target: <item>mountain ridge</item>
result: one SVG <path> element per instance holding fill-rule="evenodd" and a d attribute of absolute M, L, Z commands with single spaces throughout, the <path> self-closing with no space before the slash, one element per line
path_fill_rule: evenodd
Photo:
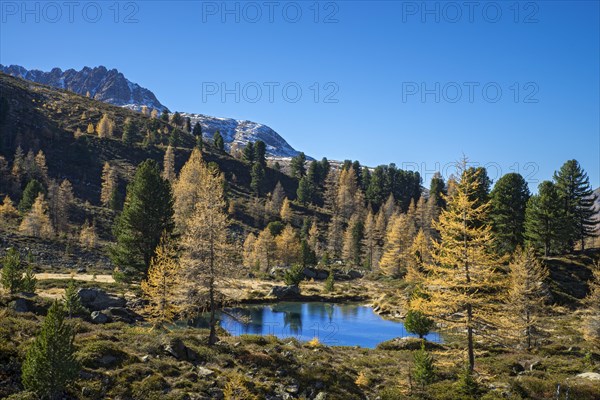
<path fill-rule="evenodd" d="M 160 111 L 170 111 L 157 98 L 152 91 L 128 80 L 124 75 L 116 69 L 109 69 L 101 65 L 93 68 L 85 66 L 82 70 L 68 69 L 64 71 L 59 68 L 54 68 L 48 72 L 34 69 L 29 70 L 19 65 L 13 65 L 7 66 L 0 64 L 0 71 L 15 77 L 61 89 L 65 89 L 84 96 L 89 92 L 90 98 L 136 111 L 140 111 L 143 106 Z M 181 112 L 182 117 L 190 117 L 193 126 L 197 121 L 201 124 L 204 138 L 210 139 L 217 130 L 222 134 L 227 148 L 235 143 L 242 147 L 251 142 L 262 140 L 266 145 L 267 154 L 272 157 L 289 158 L 300 154 L 285 139 L 269 126 L 252 121 L 210 116 L 199 113 Z"/>

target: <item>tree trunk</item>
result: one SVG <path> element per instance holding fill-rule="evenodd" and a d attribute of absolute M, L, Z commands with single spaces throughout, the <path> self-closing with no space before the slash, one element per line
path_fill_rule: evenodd
<path fill-rule="evenodd" d="M 210 313 L 210 323 L 209 321 L 210 330 L 208 342 L 208 345 L 211 346 L 217 342 L 216 331 L 215 295 L 214 290 L 215 281 L 214 268 L 214 250 L 213 245 L 211 242 L 210 255 L 210 266 L 209 289 Z"/>
<path fill-rule="evenodd" d="M 526 320 L 527 324 L 526 328 L 527 344 L 527 349 L 529 350 L 531 347 L 531 333 L 530 318 L 530 314 L 528 310 L 526 313 Z"/>
<path fill-rule="evenodd" d="M 474 370 L 475 357 L 474 356 L 473 329 L 472 326 L 472 305 L 468 303 L 467 308 L 467 330 L 468 350 L 469 368 L 470 372 Z"/>

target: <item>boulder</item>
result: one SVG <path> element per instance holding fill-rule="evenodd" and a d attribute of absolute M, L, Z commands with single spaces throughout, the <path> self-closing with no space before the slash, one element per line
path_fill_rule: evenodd
<path fill-rule="evenodd" d="M 30 300 L 22 298 L 17 298 L 9 303 L 9 307 L 13 310 L 17 312 L 28 312 L 32 310 L 33 306 L 32 302 Z"/>
<path fill-rule="evenodd" d="M 168 354 L 179 360 L 194 362 L 199 360 L 199 355 L 193 350 L 188 347 L 179 339 L 172 339 L 167 343 L 163 347 L 164 351 Z"/>
<path fill-rule="evenodd" d="M 328 278 L 329 274 L 329 272 L 324 270 L 317 270 L 317 274 L 315 279 L 318 280 L 324 280 Z"/>
<path fill-rule="evenodd" d="M 584 372 L 586 373 L 581 373 L 576 376 L 578 378 L 585 379 L 593 381 L 600 381 L 600 373 L 590 372 Z"/>
<path fill-rule="evenodd" d="M 317 276 L 317 274 L 315 270 L 311 268 L 304 268 L 304 270 L 303 272 L 306 278 L 311 279 L 315 279 Z"/>
<path fill-rule="evenodd" d="M 133 323 L 139 318 L 138 314 L 124 307 L 109 307 L 105 312 L 113 321 L 120 322 L 129 323 L 127 324 Z"/>
<path fill-rule="evenodd" d="M 98 288 L 82 288 L 78 290 L 78 294 L 81 300 L 82 305 L 92 311 L 100 311 L 108 309 L 110 307 L 123 307 L 127 304 L 124 298 L 111 295 Z"/>
<path fill-rule="evenodd" d="M 272 297 L 276 297 L 278 299 L 294 299 L 300 297 L 300 288 L 296 285 L 291 285 L 289 286 L 274 286 L 269 293 L 268 296 Z"/>
<path fill-rule="evenodd" d="M 98 311 L 93 311 L 91 314 L 91 319 L 92 323 L 97 324 L 103 324 L 107 323 L 111 321 L 109 317 L 110 316 L 108 316 L 102 312 Z"/>
<path fill-rule="evenodd" d="M 358 279 L 363 277 L 363 274 L 360 272 L 355 270 L 351 270 L 348 273 L 348 277 L 349 275 L 350 279 Z"/>
<path fill-rule="evenodd" d="M 197 368 L 197 372 L 200 377 L 207 377 L 211 376 L 215 374 L 215 372 L 207 368 L 200 366 L 198 367 Z"/>
<path fill-rule="evenodd" d="M 13 310 L 17 312 L 31 312 L 39 315 L 43 315 L 46 313 L 47 307 L 44 303 L 40 302 L 41 299 L 24 293 L 20 293 L 19 297 L 13 298 L 13 300 L 8 303 L 8 307 Z"/>

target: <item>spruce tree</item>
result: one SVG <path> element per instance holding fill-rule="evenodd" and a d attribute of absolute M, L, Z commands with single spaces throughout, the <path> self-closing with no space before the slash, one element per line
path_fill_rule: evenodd
<path fill-rule="evenodd" d="M 22 283 L 22 275 L 20 254 L 15 248 L 11 247 L 7 251 L 6 255 L 2 259 L 2 269 L 0 279 L 3 289 L 11 294 L 17 293 L 21 289 Z"/>
<path fill-rule="evenodd" d="M 419 311 L 413 310 L 409 310 L 405 318 L 404 325 L 407 331 L 414 334 L 418 335 L 422 339 L 429 333 L 434 326 L 434 321 L 426 316 L 425 314 Z"/>
<path fill-rule="evenodd" d="M 243 154 L 243 160 L 250 164 L 254 162 L 255 153 L 254 149 L 254 145 L 251 141 L 244 147 L 243 151 L 242 156 Z"/>
<path fill-rule="evenodd" d="M 254 161 L 260 164 L 264 167 L 266 167 L 266 147 L 265 143 L 261 140 L 259 140 L 255 142 L 254 147 Z"/>
<path fill-rule="evenodd" d="M 160 117 L 161 120 L 168 123 L 169 121 L 169 114 L 167 110 L 165 108 L 162 113 Z"/>
<path fill-rule="evenodd" d="M 305 205 L 311 202 L 312 198 L 312 186 L 309 180 L 306 176 L 300 179 L 297 190 L 297 198 L 300 203 Z"/>
<path fill-rule="evenodd" d="M 213 136 L 213 143 L 216 149 L 221 152 L 224 152 L 224 141 L 222 136 L 218 130 L 217 130 Z"/>
<path fill-rule="evenodd" d="M 412 379 L 423 389 L 434 381 L 435 377 L 435 367 L 433 358 L 430 353 L 426 351 L 424 343 L 421 343 L 421 349 L 415 351 L 413 357 L 413 367 L 411 375 Z"/>
<path fill-rule="evenodd" d="M 130 145 L 138 141 L 139 137 L 139 131 L 137 126 L 134 121 L 129 118 L 126 119 L 123 129 L 122 140 L 124 144 Z"/>
<path fill-rule="evenodd" d="M 306 164 L 306 157 L 304 153 L 300 152 L 297 156 L 293 157 L 291 161 L 290 166 L 292 176 L 298 178 L 296 179 L 301 179 L 306 173 L 305 162 Z"/>
<path fill-rule="evenodd" d="M 570 249 L 578 240 L 583 250 L 585 243 L 585 239 L 596 235 L 596 228 L 598 221 L 595 217 L 597 212 L 594 208 L 595 200 L 595 196 L 590 185 L 588 175 L 581 167 L 577 160 L 569 160 L 563 164 L 559 171 L 554 173 L 554 179 L 557 191 L 561 199 L 565 221 L 565 236 L 566 244 Z"/>
<path fill-rule="evenodd" d="M 251 187 L 256 196 L 261 196 L 261 190 L 263 183 L 265 175 L 264 167 L 259 163 L 255 163 L 252 168 L 251 175 Z"/>
<path fill-rule="evenodd" d="M 173 196 L 169 182 L 162 178 L 158 164 L 152 160 L 146 160 L 139 165 L 134 178 L 127 188 L 127 194 L 123 211 L 116 220 L 113 229 L 117 244 L 111 250 L 111 258 L 114 264 L 129 272 L 137 271 L 145 275 L 163 232 L 172 233 L 174 226 Z"/>
<path fill-rule="evenodd" d="M 178 127 L 182 126 L 183 122 L 183 120 L 181 115 L 179 112 L 175 112 L 172 117 L 172 124 Z"/>
<path fill-rule="evenodd" d="M 525 237 L 528 243 L 534 247 L 537 251 L 542 253 L 546 256 L 564 249 L 564 244 L 568 237 L 565 233 L 565 218 L 563 210 L 561 206 L 560 197 L 556 187 L 551 181 L 543 181 L 538 187 L 538 194 L 533 196 L 528 200 L 525 217 Z"/>
<path fill-rule="evenodd" d="M 31 179 L 28 183 L 23 193 L 21 201 L 19 203 L 18 208 L 21 213 L 25 213 L 29 211 L 39 194 L 44 192 L 44 189 L 40 182 L 35 179 Z"/>
<path fill-rule="evenodd" d="M 198 137 L 202 137 L 202 128 L 200 123 L 198 122 L 197 121 L 193 128 L 192 133 L 194 136 Z"/>
<path fill-rule="evenodd" d="M 73 279 L 71 279 L 66 289 L 62 299 L 64 304 L 65 310 L 69 318 L 72 318 L 80 313 L 87 312 L 86 308 L 82 305 L 80 296 L 77 292 L 77 288 Z"/>
<path fill-rule="evenodd" d="M 65 312 L 63 306 L 56 300 L 49 309 L 39 333 L 28 350 L 22 368 L 22 381 L 25 389 L 35 393 L 41 398 L 56 399 L 61 397 L 68 385 L 76 379 L 79 369 L 75 356 L 74 338 L 75 334 L 74 330 L 65 320 Z"/>
<path fill-rule="evenodd" d="M 524 241 L 525 226 L 524 228 L 526 206 L 530 196 L 529 190 L 527 184 L 521 175 L 517 173 L 510 173 L 501 177 L 495 185 L 491 193 L 491 217 L 493 230 L 495 235 L 496 245 L 500 254 L 505 254 L 513 252 L 517 246 L 522 246 Z"/>
<path fill-rule="evenodd" d="M 446 186 L 444 182 L 443 178 L 439 172 L 436 172 L 432 178 L 430 185 L 429 198 L 440 208 L 445 208 L 446 204 L 445 196 L 447 195 Z"/>
<path fill-rule="evenodd" d="M 22 279 L 21 284 L 21 291 L 28 293 L 34 293 L 37 285 L 37 279 L 34 272 L 32 263 L 28 261 L 28 264 Z"/>

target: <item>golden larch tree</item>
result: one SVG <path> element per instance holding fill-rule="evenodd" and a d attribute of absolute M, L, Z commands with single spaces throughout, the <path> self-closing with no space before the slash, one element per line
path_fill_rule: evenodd
<path fill-rule="evenodd" d="M 101 187 L 101 195 L 100 199 L 103 206 L 108 207 L 110 204 L 114 196 L 117 189 L 117 176 L 115 168 L 111 166 L 108 162 L 105 162 L 103 168 L 101 179 L 102 182 Z"/>
<path fill-rule="evenodd" d="M 206 173 L 206 166 L 202 158 L 202 155 L 199 149 L 195 148 L 192 152 L 188 160 L 181 169 L 178 177 L 173 186 L 175 219 L 177 227 L 181 232 L 184 232 L 188 221 L 194 212 L 196 203 L 200 200 L 201 193 L 196 186 Z"/>
<path fill-rule="evenodd" d="M 82 226 L 80 231 L 79 238 L 79 242 L 81 246 L 89 249 L 93 249 L 97 246 L 98 238 L 95 227 L 94 223 L 93 223 L 88 220 L 86 220 Z"/>
<path fill-rule="evenodd" d="M 389 276 L 400 276 L 405 274 L 408 266 L 412 261 L 410 249 L 415 235 L 415 231 L 414 226 L 406 214 L 397 213 L 392 215 L 387 227 L 382 256 L 379 262 L 379 267 L 383 273 Z"/>
<path fill-rule="evenodd" d="M 162 173 L 163 178 L 167 180 L 172 183 L 176 180 L 175 163 L 175 159 L 173 147 L 169 144 L 165 152 L 163 164 L 163 175 Z"/>
<path fill-rule="evenodd" d="M 96 128 L 97 133 L 100 138 L 112 138 L 114 129 L 114 122 L 109 118 L 107 114 L 104 114 L 98 124 Z"/>
<path fill-rule="evenodd" d="M 268 227 L 259 233 L 259 234 L 255 243 L 254 248 L 254 259 L 262 269 L 263 267 L 266 272 L 268 272 L 273 263 L 276 256 L 277 246 L 276 248 L 275 238 Z"/>
<path fill-rule="evenodd" d="M 431 253 L 429 240 L 426 237 L 422 229 L 420 229 L 415 237 L 409 250 L 412 259 L 407 266 L 407 271 L 405 276 L 405 280 L 415 286 L 420 286 L 424 281 L 426 277 L 426 267 L 431 261 Z"/>
<path fill-rule="evenodd" d="M 171 322 L 177 316 L 181 309 L 181 281 L 180 266 L 176 249 L 174 243 L 167 233 L 163 233 L 160 242 L 152 259 L 148 271 L 147 278 L 141 282 L 141 288 L 144 295 L 149 302 L 145 309 L 150 316 L 156 326 L 161 326 L 166 323 Z"/>
<path fill-rule="evenodd" d="M 31 210 L 26 214 L 21 223 L 19 230 L 26 235 L 43 238 L 51 238 L 55 234 L 48 213 L 48 206 L 43 193 L 40 193 L 33 204 Z"/>
<path fill-rule="evenodd" d="M 363 245 L 364 251 L 364 256 L 366 267 L 371 270 L 373 269 L 374 265 L 375 250 L 377 245 L 378 237 L 376 229 L 376 224 L 375 217 L 370 207 L 366 217 L 365 215 L 364 228 L 364 241 Z"/>
<path fill-rule="evenodd" d="M 342 170 L 339 176 L 335 201 L 335 205 L 337 209 L 344 221 L 348 221 L 354 213 L 358 212 L 364 203 L 364 197 L 361 190 L 359 190 L 355 170 L 352 168 Z"/>
<path fill-rule="evenodd" d="M 544 310 L 545 294 L 544 282 L 549 276 L 547 268 L 538 260 L 532 247 L 528 247 L 524 249 L 517 248 L 509 265 L 509 283 L 507 307 L 506 313 L 507 331 L 517 343 L 523 343 L 523 338 L 528 349 L 532 348 L 533 335 L 539 328 L 539 317 Z"/>
<path fill-rule="evenodd" d="M 277 259 L 283 266 L 290 266 L 299 260 L 300 254 L 300 242 L 296 231 L 288 223 L 279 235 L 275 237 L 275 240 L 277 252 Z"/>
<path fill-rule="evenodd" d="M 316 220 L 315 219 L 312 223 L 308 233 L 308 244 L 310 248 L 314 251 L 317 257 L 320 257 L 322 252 L 320 241 L 319 239 L 320 235 Z"/>
<path fill-rule="evenodd" d="M 479 188 L 479 178 L 464 176 L 469 173 L 478 174 L 480 170 L 466 168 L 466 159 L 458 166 L 462 173 L 460 181 L 456 183 L 454 193 L 448 197 L 447 209 L 443 210 L 438 222 L 433 225 L 439 231 L 441 240 L 432 242 L 432 263 L 427 266 L 427 278 L 423 286 L 427 296 L 414 298 L 411 304 L 411 309 L 416 309 L 442 320 L 450 328 L 457 328 L 466 332 L 468 363 L 469 371 L 473 370 L 475 363 L 474 332 L 482 333 L 488 327 L 493 325 L 499 303 L 498 298 L 505 284 L 503 277 L 497 271 L 498 262 L 492 248 L 492 228 L 484 223 L 487 219 L 489 204 L 485 203 L 478 205 L 476 200 L 470 200 Z"/>
<path fill-rule="evenodd" d="M 280 216 L 283 222 L 286 223 L 291 223 L 293 218 L 293 214 L 291 209 L 289 200 L 288 200 L 286 196 L 283 200 L 280 210 Z"/>
<path fill-rule="evenodd" d="M 35 162 L 36 178 L 42 182 L 47 184 L 49 182 L 48 173 L 48 169 L 44 152 L 41 150 L 39 150 L 35 157 L 34 164 Z"/>
<path fill-rule="evenodd" d="M 19 215 L 18 211 L 10 197 L 7 195 L 3 198 L 3 202 L 0 206 L 0 224 L 10 224 L 18 219 Z"/>
<path fill-rule="evenodd" d="M 255 249 L 257 238 L 255 234 L 251 232 L 247 235 L 243 245 L 243 261 L 245 266 L 252 268 L 256 267 L 257 265 L 260 266 L 260 261 L 257 260 Z"/>
<path fill-rule="evenodd" d="M 88 125 L 86 131 L 87 134 L 94 134 L 95 131 L 94 126 L 92 123 L 88 123 Z"/>
<path fill-rule="evenodd" d="M 335 211 L 329 223 L 327 235 L 327 250 L 330 256 L 336 258 L 341 256 L 343 250 L 343 246 L 344 226 L 343 220 L 340 214 Z"/>
<path fill-rule="evenodd" d="M 236 272 L 235 254 L 229 241 L 228 232 L 230 224 L 226 211 L 227 206 L 224 190 L 224 177 L 217 169 L 207 166 L 201 158 L 196 148 L 184 168 L 188 167 L 187 173 L 182 170 L 180 181 L 192 186 L 176 192 L 176 221 L 181 222 L 181 216 L 190 213 L 189 217 L 179 229 L 182 233 L 181 242 L 182 252 L 181 259 L 186 275 L 188 305 L 193 308 L 206 303 L 210 316 L 209 320 L 210 332 L 208 342 L 210 346 L 217 342 L 216 329 L 216 313 L 218 305 L 224 303 L 230 296 L 223 290 L 232 286 L 226 279 Z"/>

